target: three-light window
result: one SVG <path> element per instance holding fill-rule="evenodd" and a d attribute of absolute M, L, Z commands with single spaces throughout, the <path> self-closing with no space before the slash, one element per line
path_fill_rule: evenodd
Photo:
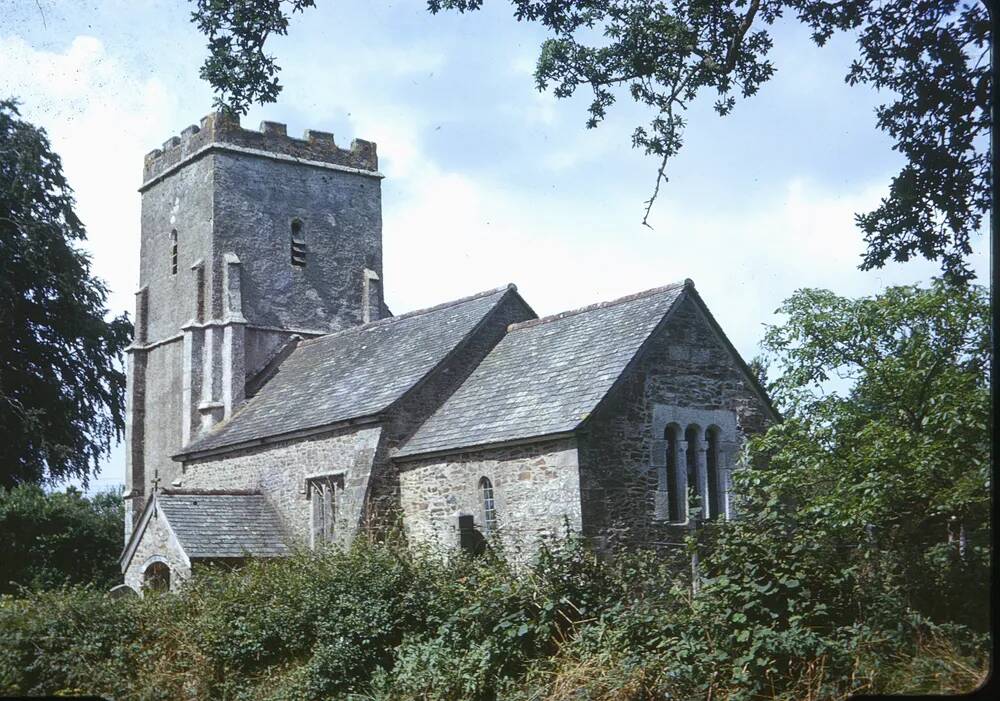
<path fill-rule="evenodd" d="M 342 475 L 326 475 L 307 478 L 307 492 L 311 505 L 312 543 L 315 547 L 335 540 L 335 528 L 337 511 L 338 497 L 343 488 L 343 480 Z"/>
<path fill-rule="evenodd" d="M 665 427 L 662 445 L 665 452 L 658 470 L 656 508 L 656 518 L 679 524 L 689 523 L 692 519 L 703 521 L 726 517 L 728 498 L 727 482 L 721 454 L 721 429 L 714 424 L 703 430 L 698 424 L 689 424 L 685 429 L 675 422 Z"/>

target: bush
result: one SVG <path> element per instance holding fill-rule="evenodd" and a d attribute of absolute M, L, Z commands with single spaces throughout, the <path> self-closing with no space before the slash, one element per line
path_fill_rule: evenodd
<path fill-rule="evenodd" d="M 69 584 L 92 584 L 98 588 L 109 588 L 122 581 L 118 561 L 123 545 L 124 508 L 120 492 L 104 492 L 89 499 L 73 488 L 60 492 L 46 493 L 36 485 L 20 485 L 9 490 L 0 487 L 0 531 L 5 535 L 0 541 L 0 561 L 4 564 L 0 593 L 11 593 L 23 586 L 34 589 L 47 589 Z"/>
<path fill-rule="evenodd" d="M 894 585 L 873 583 L 861 567 L 840 570 L 845 560 L 794 520 L 770 530 L 746 522 L 719 526 L 708 543 L 689 542 L 690 551 L 701 548 L 704 579 L 697 594 L 661 553 L 631 552 L 603 561 L 572 537 L 543 549 L 532 566 L 511 567 L 500 553 L 443 559 L 394 544 L 356 543 L 351 549 L 298 554 L 282 560 L 252 562 L 238 570 L 207 569 L 176 593 L 149 594 L 143 599 L 113 599 L 91 587 L 67 587 L 0 598 L 0 694 L 92 693 L 120 699 L 218 698 L 223 699 L 449 699 L 677 698 L 758 699 L 837 698 L 853 691 L 963 691 L 976 684 L 987 667 L 987 642 L 960 626 L 934 626 L 909 610 Z"/>

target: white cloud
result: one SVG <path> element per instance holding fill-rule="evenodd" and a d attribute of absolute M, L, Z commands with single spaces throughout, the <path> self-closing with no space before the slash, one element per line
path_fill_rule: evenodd
<path fill-rule="evenodd" d="M 177 103 L 158 79 L 141 80 L 130 74 L 121 61 L 107 53 L 101 41 L 91 36 L 78 36 L 62 51 L 37 50 L 19 37 L 0 38 L 0 93 L 20 98 L 22 117 L 47 131 L 53 147 L 62 159 L 65 173 L 76 194 L 77 212 L 89 230 L 86 248 L 92 253 L 95 274 L 106 281 L 112 292 L 108 305 L 116 312 L 133 309 L 132 294 L 138 285 L 139 199 L 135 192 L 141 180 L 142 155 L 169 135 Z"/>
<path fill-rule="evenodd" d="M 0 95 L 19 97 L 22 118 L 45 129 L 56 153 L 61 156 L 66 177 L 76 193 L 77 213 L 87 227 L 88 237 L 85 247 L 92 255 L 94 273 L 106 282 L 111 292 L 108 302 L 112 312 L 133 311 L 133 294 L 138 282 L 139 230 L 140 201 L 135 189 L 140 185 L 143 154 L 170 134 L 177 102 L 158 79 L 141 80 L 132 75 L 117 58 L 108 54 L 102 42 L 92 36 L 78 36 L 62 51 L 37 50 L 19 37 L 0 37 Z M 105 486 L 124 480 L 124 449 L 119 444 L 97 478 L 96 486 Z"/>
<path fill-rule="evenodd" d="M 885 183 L 862 184 L 843 194 L 829 191 L 797 177 L 746 211 L 735 212 L 724 207 L 696 212 L 678 202 L 662 199 L 651 216 L 652 231 L 635 223 L 635 202 L 611 199 L 595 202 L 562 200 L 427 166 L 385 206 L 385 269 L 390 304 L 397 313 L 514 281 L 539 314 L 553 313 L 691 277 L 732 341 L 747 357 L 756 354 L 763 324 L 776 321 L 773 313 L 783 299 L 800 287 L 826 287 L 845 295 L 864 295 L 891 284 L 904 284 L 936 274 L 937 265 L 919 261 L 867 273 L 856 269 L 864 248 L 853 214 L 876 205 Z M 985 254 L 974 258 L 980 270 L 985 270 Z"/>

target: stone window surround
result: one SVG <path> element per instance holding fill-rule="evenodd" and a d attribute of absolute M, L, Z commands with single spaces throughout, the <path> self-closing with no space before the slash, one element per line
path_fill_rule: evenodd
<path fill-rule="evenodd" d="M 503 515 L 505 508 L 503 490 L 499 488 L 502 484 L 498 480 L 494 469 L 487 468 L 483 465 L 479 465 L 476 470 L 470 470 L 464 481 L 471 494 L 475 495 L 475 502 L 477 506 L 474 514 L 463 508 L 454 510 L 452 517 L 452 528 L 455 547 L 459 546 L 459 517 L 471 515 L 474 520 L 474 525 L 479 532 L 485 534 L 484 516 L 480 491 L 480 485 L 483 478 L 488 479 L 493 488 L 494 509 L 496 516 L 496 529 L 492 536 L 499 534 L 503 529 Z"/>
<path fill-rule="evenodd" d="M 303 479 L 300 492 L 308 500 L 313 500 L 314 484 L 321 481 L 328 481 L 333 489 L 331 500 L 331 508 L 333 516 L 333 521 L 327 529 L 332 540 L 334 531 L 339 497 L 343 494 L 346 470 L 337 470 L 306 474 Z M 310 511 L 310 522 L 309 526 L 310 546 L 314 548 L 318 545 L 316 541 L 317 525 L 315 521 L 316 511 L 315 505 Z"/>
<path fill-rule="evenodd" d="M 497 515 L 498 513 L 496 501 L 496 490 L 492 480 L 485 476 L 483 476 L 478 480 L 477 491 L 479 497 L 480 509 L 482 512 L 482 529 L 485 536 L 489 537 L 495 534 L 499 524 Z"/>
<path fill-rule="evenodd" d="M 149 569 L 155 564 L 161 564 L 167 569 L 167 590 L 170 590 L 174 583 L 173 580 L 175 575 L 174 571 L 169 562 L 166 558 L 160 555 L 150 555 L 143 563 L 140 569 L 142 576 L 142 585 L 145 589 L 149 580 Z"/>
<path fill-rule="evenodd" d="M 698 446 L 702 454 L 698 462 L 699 490 L 703 503 L 707 503 L 707 466 L 704 453 L 708 448 L 705 432 L 711 427 L 717 428 L 719 433 L 717 473 L 724 510 L 722 517 L 727 520 L 732 516 L 730 501 L 730 474 L 733 468 L 738 447 L 736 412 L 724 409 L 705 410 L 654 403 L 653 410 L 651 451 L 647 470 L 657 470 L 663 478 L 666 466 L 666 429 L 672 424 L 679 426 L 677 465 L 677 483 L 681 492 L 687 494 L 687 474 L 685 429 L 693 424 L 699 428 Z M 666 494 L 662 477 L 656 495 L 656 506 L 653 517 L 656 521 L 669 522 L 675 525 L 689 525 L 691 521 L 685 508 L 685 520 L 680 522 L 668 520 L 666 505 L 672 495 Z"/>

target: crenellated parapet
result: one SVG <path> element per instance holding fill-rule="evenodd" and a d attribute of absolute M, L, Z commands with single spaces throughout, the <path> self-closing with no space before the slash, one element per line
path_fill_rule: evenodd
<path fill-rule="evenodd" d="M 337 147 L 332 133 L 307 129 L 302 139 L 288 136 L 286 124 L 263 121 L 257 131 L 241 127 L 238 115 L 217 111 L 202 118 L 199 125 L 190 125 L 177 136 L 169 138 L 161 148 L 147 153 L 144 160 L 143 181 L 146 184 L 193 156 L 207 150 L 212 144 L 240 151 L 260 152 L 377 173 L 378 163 L 375 143 L 354 138 L 349 149 Z"/>

